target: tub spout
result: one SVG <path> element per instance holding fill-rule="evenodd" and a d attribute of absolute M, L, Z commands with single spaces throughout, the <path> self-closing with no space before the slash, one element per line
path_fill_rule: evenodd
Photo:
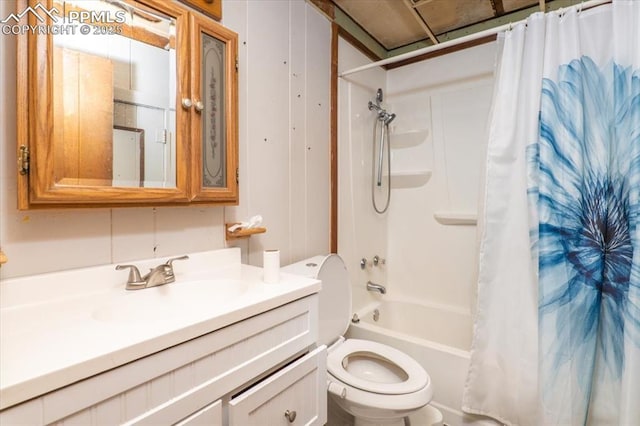
<path fill-rule="evenodd" d="M 368 281 L 366 285 L 367 290 L 369 291 L 373 291 L 378 292 L 382 294 L 386 294 L 386 288 L 382 285 L 374 283 L 370 281 Z"/>

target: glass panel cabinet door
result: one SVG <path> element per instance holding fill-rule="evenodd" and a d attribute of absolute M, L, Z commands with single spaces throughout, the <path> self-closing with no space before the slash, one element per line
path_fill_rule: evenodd
<path fill-rule="evenodd" d="M 195 167 L 192 171 L 191 188 L 194 201 L 208 201 L 215 200 L 228 203 L 237 203 L 238 199 L 237 166 L 238 162 L 237 142 L 237 70 L 236 66 L 237 50 L 237 35 L 231 31 L 214 22 L 192 14 L 192 51 L 193 63 L 191 79 L 193 88 L 193 106 L 195 113 L 192 117 L 192 163 Z"/>

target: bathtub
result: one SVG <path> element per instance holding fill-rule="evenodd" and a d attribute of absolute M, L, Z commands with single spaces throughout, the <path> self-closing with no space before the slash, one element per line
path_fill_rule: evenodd
<path fill-rule="evenodd" d="M 403 301 L 383 301 L 369 306 L 356 312 L 360 322 L 352 322 L 345 337 L 365 339 L 383 343 L 403 351 L 420 363 L 430 376 L 434 387 L 434 397 L 431 404 L 442 412 L 445 423 L 451 426 L 466 425 L 497 425 L 490 418 L 465 414 L 460 411 L 463 389 L 469 364 L 472 329 L 471 314 L 437 306 L 432 306 Z"/>

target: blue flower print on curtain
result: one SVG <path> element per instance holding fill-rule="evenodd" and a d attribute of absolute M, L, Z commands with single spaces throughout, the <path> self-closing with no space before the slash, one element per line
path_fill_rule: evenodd
<path fill-rule="evenodd" d="M 583 57 L 559 68 L 557 82 L 547 79 L 543 80 L 539 121 L 540 137 L 532 160 L 537 168 L 538 251 L 539 273 L 539 333 L 544 392 L 563 392 L 557 388 L 577 385 L 580 391 L 572 400 L 573 408 L 584 411 L 585 422 L 589 405 L 599 381 L 619 381 L 624 371 L 624 349 L 626 344 L 640 345 L 640 225 L 640 79 L 638 72 L 613 63 L 601 69 L 588 57 Z"/>

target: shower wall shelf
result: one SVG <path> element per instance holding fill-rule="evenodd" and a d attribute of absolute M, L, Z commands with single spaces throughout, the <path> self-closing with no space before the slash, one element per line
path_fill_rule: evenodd
<path fill-rule="evenodd" d="M 399 171 L 391 173 L 391 188 L 395 189 L 404 188 L 410 188 L 422 186 L 426 184 L 429 180 L 432 174 L 432 170 L 415 170 L 411 171 Z"/>
<path fill-rule="evenodd" d="M 449 211 L 434 212 L 434 217 L 437 222 L 443 225 L 466 226 L 472 226 L 477 225 L 477 214 L 469 213 L 464 213 Z"/>
<path fill-rule="evenodd" d="M 391 134 L 391 148 L 407 148 L 417 146 L 421 144 L 427 137 L 430 132 L 426 129 L 424 130 L 412 130 L 400 132 L 395 132 Z"/>

